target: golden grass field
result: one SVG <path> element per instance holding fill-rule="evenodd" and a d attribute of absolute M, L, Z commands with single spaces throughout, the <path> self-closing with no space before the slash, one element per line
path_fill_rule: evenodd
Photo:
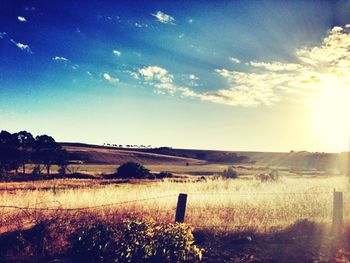
<path fill-rule="evenodd" d="M 264 232 L 285 227 L 301 219 L 308 219 L 315 222 L 330 224 L 332 217 L 332 195 L 333 189 L 344 192 L 345 213 L 345 222 L 350 222 L 350 208 L 349 185 L 347 179 L 342 176 L 317 176 L 308 178 L 297 176 L 284 176 L 277 182 L 261 182 L 248 176 L 233 180 L 217 179 L 209 176 L 204 180 L 192 179 L 200 177 L 191 177 L 187 179 L 167 179 L 160 181 L 145 180 L 141 181 L 132 180 L 127 183 L 116 180 L 80 179 L 58 179 L 30 182 L 0 183 L 0 206 L 13 206 L 25 208 L 48 208 L 52 210 L 24 210 L 12 208 L 0 208 L 0 223 L 2 227 L 1 231 L 14 227 L 37 221 L 44 217 L 56 216 L 60 213 L 90 213 L 107 220 L 111 217 L 122 217 L 131 213 L 135 213 L 144 217 L 150 217 L 163 222 L 172 222 L 174 217 L 178 193 L 188 193 L 188 199 L 186 217 L 186 222 L 197 228 L 224 229 L 253 229 L 258 232 Z M 88 208 L 87 207 L 103 206 L 94 208 L 75 211 L 65 211 L 64 209 Z M 168 168 L 177 169 L 178 167 L 154 167 L 148 167 L 153 170 L 161 170 Z M 194 167 L 182 169 L 200 169 Z M 222 167 L 218 165 L 214 170 Z M 180 174 L 187 171 L 180 170 Z"/>

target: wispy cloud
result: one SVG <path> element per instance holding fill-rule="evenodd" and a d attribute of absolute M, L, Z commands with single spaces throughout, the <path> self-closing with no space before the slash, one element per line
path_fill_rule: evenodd
<path fill-rule="evenodd" d="M 72 69 L 75 70 L 79 69 L 80 66 L 77 64 L 73 64 L 68 58 L 61 56 L 56 56 L 52 58 L 52 60 L 58 63 L 63 63 L 67 68 L 68 66 Z"/>
<path fill-rule="evenodd" d="M 20 49 L 24 51 L 26 51 L 31 54 L 33 54 L 33 53 L 29 45 L 17 42 L 15 40 L 11 39 L 10 41 L 14 44 Z"/>
<path fill-rule="evenodd" d="M 103 76 L 104 79 L 113 84 L 114 84 L 119 82 L 119 79 L 111 76 L 110 74 L 106 73 L 104 73 Z"/>
<path fill-rule="evenodd" d="M 175 25 L 175 18 L 169 15 L 162 12 L 163 11 L 159 11 L 154 14 L 150 14 L 155 17 L 156 17 L 157 21 L 161 22 L 159 23 L 170 24 Z"/>
<path fill-rule="evenodd" d="M 241 62 L 238 58 L 234 57 L 229 57 L 229 60 L 234 63 L 237 64 L 241 63 Z"/>
<path fill-rule="evenodd" d="M 2 39 L 8 34 L 6 32 L 0 32 L 0 39 Z"/>
<path fill-rule="evenodd" d="M 297 70 L 302 68 L 302 66 L 298 64 L 292 63 L 271 62 L 273 63 L 260 62 L 252 61 L 248 63 L 248 64 L 254 67 L 261 68 L 272 71 L 292 71 Z"/>
<path fill-rule="evenodd" d="M 17 17 L 18 21 L 23 22 L 27 22 L 26 18 L 22 16 L 19 16 Z"/>
<path fill-rule="evenodd" d="M 340 85 L 346 86 L 350 85 L 350 30 L 349 25 L 342 27 L 335 27 L 329 32 L 320 45 L 311 47 L 304 47 L 296 50 L 295 55 L 299 63 L 286 63 L 277 61 L 267 62 L 252 61 L 248 63 L 252 68 L 252 70 L 257 69 L 260 71 L 246 72 L 230 71 L 226 69 L 217 69 L 216 72 L 222 77 L 226 79 L 230 87 L 219 90 L 215 92 L 202 94 L 201 99 L 223 104 L 247 106 L 270 105 L 289 96 L 291 92 L 294 93 L 307 90 L 314 91 L 321 88 L 335 78 Z"/>
<path fill-rule="evenodd" d="M 79 69 L 79 65 L 77 64 L 73 64 L 75 65 L 71 65 L 71 67 L 74 71 L 75 70 Z"/>
<path fill-rule="evenodd" d="M 122 53 L 121 52 L 117 50 L 113 50 L 112 52 L 115 56 L 120 57 Z"/>
<path fill-rule="evenodd" d="M 138 80 L 139 78 L 139 74 L 136 72 L 129 70 L 124 70 L 123 72 L 128 74 L 134 79 Z"/>
<path fill-rule="evenodd" d="M 169 74 L 167 70 L 158 66 L 146 66 L 148 67 L 141 68 L 138 72 L 140 76 L 144 79 L 145 83 L 158 89 L 158 93 L 162 93 L 162 94 L 166 92 L 172 94 L 176 92 L 177 88 L 173 83 L 173 75 Z"/>
<path fill-rule="evenodd" d="M 194 81 L 195 80 L 199 80 L 199 77 L 195 76 L 197 75 L 191 74 L 190 73 L 189 78 L 190 80 Z"/>
<path fill-rule="evenodd" d="M 174 76 L 165 69 L 158 66 L 150 66 L 140 69 L 137 74 L 141 76 L 145 83 L 155 88 L 157 93 L 164 94 L 168 93 L 173 94 L 178 94 L 183 97 L 191 97 L 206 101 L 228 105 L 249 107 L 263 105 L 271 105 L 283 99 L 290 99 L 292 95 L 297 93 L 302 95 L 304 91 L 314 92 L 333 82 L 331 80 L 337 80 L 337 84 L 346 87 L 350 87 L 350 24 L 343 27 L 334 27 L 319 45 L 310 47 L 304 47 L 296 50 L 295 55 L 297 62 L 293 63 L 288 63 L 277 61 L 268 62 L 258 61 L 251 61 L 246 64 L 251 67 L 246 71 L 233 71 L 223 68 L 214 71 L 227 82 L 228 86 L 212 92 L 199 92 L 190 88 L 176 85 L 174 80 Z M 194 81 L 197 77 L 192 74 L 188 74 L 189 81 Z"/>
<path fill-rule="evenodd" d="M 25 6 L 24 9 L 26 11 L 34 11 L 37 9 L 35 7 L 31 6 Z"/>
<path fill-rule="evenodd" d="M 66 58 L 61 56 L 56 56 L 52 58 L 52 60 L 57 61 L 65 62 L 69 62 L 69 59 Z"/>

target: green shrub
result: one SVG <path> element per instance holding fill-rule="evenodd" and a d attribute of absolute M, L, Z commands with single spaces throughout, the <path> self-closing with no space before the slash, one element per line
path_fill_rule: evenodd
<path fill-rule="evenodd" d="M 147 169 L 141 164 L 133 162 L 127 162 L 119 166 L 119 167 L 116 172 L 116 177 L 121 178 L 130 178 L 145 179 L 149 177 L 150 175 L 150 171 Z"/>
<path fill-rule="evenodd" d="M 73 234 L 71 238 L 72 246 L 72 259 L 84 262 L 174 262 L 187 262 L 201 259 L 202 251 L 194 243 L 194 239 L 191 228 L 187 225 L 178 223 L 172 224 L 157 224 L 150 220 L 142 220 L 130 218 L 116 225 L 108 225 L 104 223 L 99 223 L 93 226 L 87 227 L 80 229 Z"/>

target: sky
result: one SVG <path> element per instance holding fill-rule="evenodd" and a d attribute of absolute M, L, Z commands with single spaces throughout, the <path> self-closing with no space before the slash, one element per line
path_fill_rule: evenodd
<path fill-rule="evenodd" d="M 325 152 L 340 152 L 348 149 L 350 130 L 350 28 L 350 0 L 309 1 L 82 1 L 2 0 L 0 8 L 0 129 L 12 132 L 26 130 L 35 134 L 49 134 L 59 141 L 72 142 L 150 145 L 183 148 L 259 151 L 280 151 L 301 150 Z"/>

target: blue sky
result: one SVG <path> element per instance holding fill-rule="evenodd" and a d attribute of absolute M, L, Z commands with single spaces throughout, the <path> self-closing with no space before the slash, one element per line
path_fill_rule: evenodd
<path fill-rule="evenodd" d="M 145 144 L 190 148 L 244 150 L 287 151 L 291 150 L 338 151 L 347 149 L 350 126 L 344 122 L 344 116 L 350 110 L 343 98 L 350 94 L 347 75 L 349 46 L 350 1 L 73 1 L 16 1 L 4 0 L 0 8 L 0 128 L 12 131 L 29 130 L 35 134 L 48 133 L 60 141 L 76 141 L 92 143 Z"/>

